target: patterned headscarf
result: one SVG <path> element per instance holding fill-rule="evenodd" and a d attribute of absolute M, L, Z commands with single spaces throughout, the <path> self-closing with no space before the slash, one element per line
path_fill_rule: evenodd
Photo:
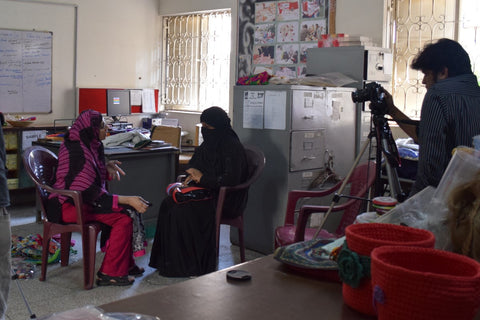
<path fill-rule="evenodd" d="M 65 138 L 66 143 L 75 141 L 79 141 L 85 153 L 90 152 L 94 157 L 94 158 L 102 177 L 105 179 L 106 175 L 106 171 L 104 151 L 103 143 L 100 139 L 100 130 L 103 120 L 103 118 L 100 112 L 92 110 L 85 110 L 77 118 L 71 128 L 66 135 Z"/>

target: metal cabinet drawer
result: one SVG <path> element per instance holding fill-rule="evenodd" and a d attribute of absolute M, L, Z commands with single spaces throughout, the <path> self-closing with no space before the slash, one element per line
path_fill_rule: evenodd
<path fill-rule="evenodd" d="M 299 171 L 292 172 L 288 174 L 288 184 L 289 190 L 314 190 L 318 191 L 325 187 L 324 185 L 319 185 L 324 181 L 320 178 L 324 176 L 324 168 L 316 168 L 314 169 Z M 331 184 L 327 184 L 328 187 L 331 187 Z"/>
<path fill-rule="evenodd" d="M 320 130 L 300 131 L 295 131 L 291 132 L 290 159 L 290 171 L 294 171 L 305 170 L 324 167 L 324 160 L 323 158 L 325 150 L 325 129 L 318 129 Z"/>
<path fill-rule="evenodd" d="M 315 129 L 323 127 L 326 104 L 325 95 L 325 91 L 306 91 L 294 90 L 292 94 L 292 130 L 304 130 Z"/>

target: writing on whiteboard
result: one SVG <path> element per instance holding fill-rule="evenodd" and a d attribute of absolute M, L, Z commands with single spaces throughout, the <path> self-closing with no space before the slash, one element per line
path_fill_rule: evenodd
<path fill-rule="evenodd" d="M 4 112 L 18 113 L 29 112 L 51 112 L 52 73 L 52 32 L 23 31 L 0 29 L 0 109 Z"/>

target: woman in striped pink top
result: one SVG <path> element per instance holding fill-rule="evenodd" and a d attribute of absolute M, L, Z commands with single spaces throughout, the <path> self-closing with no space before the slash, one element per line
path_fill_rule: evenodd
<path fill-rule="evenodd" d="M 139 196 L 122 196 L 109 193 L 106 188 L 106 180 L 118 179 L 126 173 L 119 167 L 120 161 L 105 161 L 104 150 L 102 141 L 106 136 L 105 124 L 100 113 L 92 110 L 87 110 L 80 114 L 65 137 L 59 151 L 58 167 L 56 177 L 55 188 L 81 191 L 84 204 L 84 213 L 88 221 L 98 221 L 110 227 L 110 235 L 105 247 L 105 256 L 97 276 L 97 285 L 115 285 L 120 286 L 133 284 L 134 280 L 132 276 L 141 275 L 144 270 L 135 265 L 133 257 L 132 238 L 135 221 L 139 217 L 139 213 L 144 213 L 148 207 L 148 202 Z M 76 213 L 71 199 L 55 194 L 51 194 L 49 204 L 49 211 L 53 216 L 49 220 L 66 223 L 76 223 Z"/>

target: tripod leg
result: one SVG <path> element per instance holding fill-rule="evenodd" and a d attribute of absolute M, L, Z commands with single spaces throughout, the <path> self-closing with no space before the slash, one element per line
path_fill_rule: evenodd
<path fill-rule="evenodd" d="M 398 200 L 399 202 L 403 202 L 406 198 L 406 194 L 402 190 L 397 171 L 398 163 L 396 162 L 398 158 L 398 151 L 394 140 L 393 139 L 390 128 L 387 121 L 383 122 L 383 129 L 381 133 L 381 150 L 384 156 L 386 168 L 387 177 L 390 190 L 391 196 Z"/>
<path fill-rule="evenodd" d="M 349 180 L 349 179 L 361 158 L 365 152 L 371 141 L 371 137 L 369 137 L 369 139 L 365 141 L 361 148 L 360 152 L 355 159 L 347 175 L 344 179 L 343 182 L 338 190 L 337 194 L 341 194 L 343 191 Z M 317 238 L 317 237 L 319 233 L 322 229 L 328 217 L 336 203 L 338 203 L 338 198 L 337 200 L 335 196 L 332 201 L 328 210 L 323 218 L 321 223 L 317 229 L 313 237 L 314 239 Z"/>

